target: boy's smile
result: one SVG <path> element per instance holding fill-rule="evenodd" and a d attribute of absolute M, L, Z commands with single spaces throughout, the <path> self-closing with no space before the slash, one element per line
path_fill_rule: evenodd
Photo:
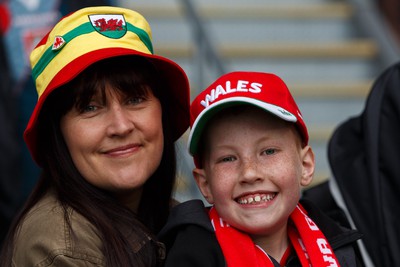
<path fill-rule="evenodd" d="M 251 194 L 243 196 L 237 198 L 237 202 L 240 204 L 245 205 L 255 205 L 266 202 L 272 201 L 275 197 L 276 193 L 258 193 L 254 194 Z"/>

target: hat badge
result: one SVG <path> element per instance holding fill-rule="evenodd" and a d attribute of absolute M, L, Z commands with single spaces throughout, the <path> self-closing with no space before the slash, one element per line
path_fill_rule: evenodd
<path fill-rule="evenodd" d="M 97 14 L 95 15 L 89 15 L 89 18 L 92 25 L 97 32 L 107 37 L 115 39 L 118 39 L 125 35 L 126 31 L 127 33 L 127 28 L 125 19 L 123 15 L 121 14 Z"/>
<path fill-rule="evenodd" d="M 54 41 L 52 46 L 52 50 L 58 50 L 62 48 L 66 43 L 66 42 L 62 36 L 55 36 Z"/>

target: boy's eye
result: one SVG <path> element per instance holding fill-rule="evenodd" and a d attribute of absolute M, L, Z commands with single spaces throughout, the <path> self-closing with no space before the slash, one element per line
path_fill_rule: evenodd
<path fill-rule="evenodd" d="M 231 162 L 235 160 L 235 157 L 231 156 L 226 156 L 228 157 L 224 157 L 219 161 L 222 162 Z"/>
<path fill-rule="evenodd" d="M 272 155 L 276 153 L 276 149 L 270 148 L 265 150 L 264 149 L 263 154 L 268 155 Z"/>

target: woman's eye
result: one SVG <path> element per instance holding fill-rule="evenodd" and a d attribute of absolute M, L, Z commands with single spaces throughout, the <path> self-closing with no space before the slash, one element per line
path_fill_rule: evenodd
<path fill-rule="evenodd" d="M 276 153 L 276 149 L 270 148 L 263 151 L 263 153 L 267 155 L 272 155 Z"/>
<path fill-rule="evenodd" d="M 128 99 L 128 104 L 136 105 L 137 104 L 142 103 L 145 99 L 142 97 L 132 97 Z"/>
<path fill-rule="evenodd" d="M 83 109 L 83 113 L 92 112 L 97 110 L 97 107 L 94 105 L 88 105 Z"/>

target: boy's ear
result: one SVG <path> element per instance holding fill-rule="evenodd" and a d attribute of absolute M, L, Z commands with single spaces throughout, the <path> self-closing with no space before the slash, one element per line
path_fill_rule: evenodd
<path fill-rule="evenodd" d="M 204 169 L 195 168 L 193 171 L 193 175 L 197 185 L 203 196 L 206 199 L 208 203 L 213 204 L 213 198 L 210 190 L 208 181 L 207 181 Z"/>
<path fill-rule="evenodd" d="M 304 146 L 306 147 L 302 148 L 301 154 L 302 166 L 302 173 L 301 180 L 300 182 L 302 186 L 307 186 L 312 182 L 315 169 L 315 159 L 313 151 L 311 147 L 309 146 Z"/>

